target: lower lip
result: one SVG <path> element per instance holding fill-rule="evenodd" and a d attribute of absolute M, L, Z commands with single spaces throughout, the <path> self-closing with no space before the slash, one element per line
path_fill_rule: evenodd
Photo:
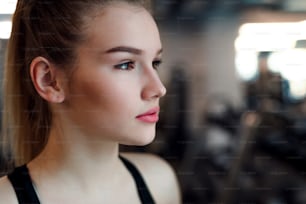
<path fill-rule="evenodd" d="M 145 115 L 137 117 L 137 119 L 143 122 L 152 123 L 156 123 L 159 119 L 158 114 L 148 114 L 150 115 Z"/>

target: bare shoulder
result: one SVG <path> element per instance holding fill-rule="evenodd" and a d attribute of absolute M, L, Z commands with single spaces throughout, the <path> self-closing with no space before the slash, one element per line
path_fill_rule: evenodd
<path fill-rule="evenodd" d="M 145 180 L 156 202 L 162 204 L 177 204 L 181 203 L 181 195 L 179 186 L 177 178 L 173 169 L 165 160 L 157 156 L 152 154 L 136 153 L 121 153 L 121 155 L 129 160 L 139 169 Z"/>
<path fill-rule="evenodd" d="M 0 178 L 0 193 L 1 203 L 12 204 L 18 204 L 16 197 L 16 195 L 12 186 L 10 182 L 6 176 Z"/>

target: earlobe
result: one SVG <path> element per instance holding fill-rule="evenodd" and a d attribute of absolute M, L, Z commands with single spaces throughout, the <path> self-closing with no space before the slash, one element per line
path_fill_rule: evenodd
<path fill-rule="evenodd" d="M 41 97 L 50 102 L 55 103 L 60 103 L 64 101 L 64 90 L 60 82 L 61 82 L 59 74 L 56 69 L 54 65 L 49 62 L 46 58 L 42 57 L 37 57 L 32 60 L 30 67 L 30 73 L 33 84 L 36 90 Z"/>

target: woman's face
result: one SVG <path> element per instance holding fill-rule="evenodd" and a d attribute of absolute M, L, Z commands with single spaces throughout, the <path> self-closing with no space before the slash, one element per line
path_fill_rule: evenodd
<path fill-rule="evenodd" d="M 138 8 L 125 4 L 117 4 L 108 7 L 99 15 L 89 22 L 86 29 L 88 40 L 79 47 L 77 51 L 78 56 L 76 69 L 72 74 L 66 94 L 65 105 L 69 119 L 75 124 L 78 130 L 96 140 L 106 140 L 117 141 L 123 144 L 144 145 L 150 143 L 153 139 L 155 135 L 155 126 L 158 119 L 159 99 L 165 94 L 166 90 L 160 80 L 156 69 L 161 61 L 161 51 L 162 47 L 158 30 L 154 21 L 148 12 L 142 8 Z"/>

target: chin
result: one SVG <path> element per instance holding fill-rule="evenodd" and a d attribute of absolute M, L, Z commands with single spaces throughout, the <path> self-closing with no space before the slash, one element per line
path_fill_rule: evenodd
<path fill-rule="evenodd" d="M 148 145 L 153 142 L 153 141 L 155 137 L 155 130 L 154 133 L 148 133 L 140 135 L 139 133 L 132 138 L 131 137 L 129 141 L 122 142 L 121 144 L 125 145 L 136 146 L 143 146 Z M 137 136 L 138 135 L 140 136 Z"/>
<path fill-rule="evenodd" d="M 146 140 L 141 140 L 143 141 L 137 142 L 139 143 L 134 145 L 138 146 L 143 146 L 148 145 L 152 143 L 155 137 L 155 136 L 152 137 Z"/>

